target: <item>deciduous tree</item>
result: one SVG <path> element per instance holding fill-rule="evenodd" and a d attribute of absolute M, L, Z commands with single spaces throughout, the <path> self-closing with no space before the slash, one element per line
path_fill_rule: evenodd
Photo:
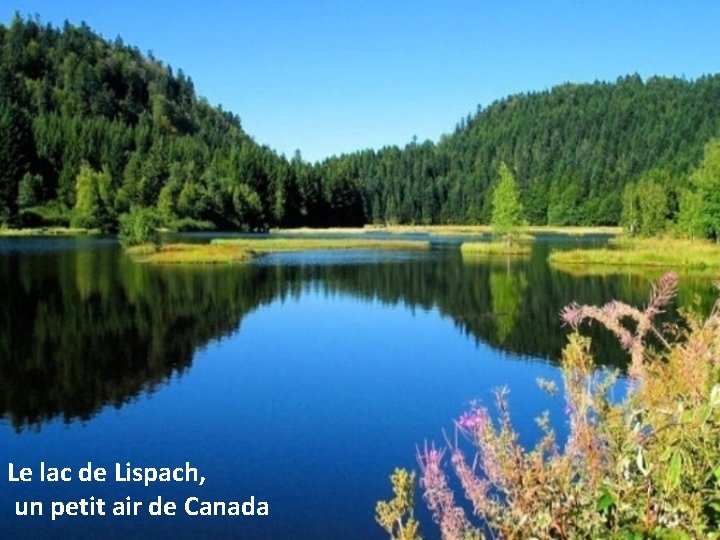
<path fill-rule="evenodd" d="M 499 181 L 493 192 L 492 201 L 492 211 L 491 224 L 494 234 L 502 236 L 508 239 L 512 235 L 516 233 L 517 229 L 523 222 L 523 209 L 520 202 L 518 190 L 514 175 L 503 161 L 499 168 Z"/>

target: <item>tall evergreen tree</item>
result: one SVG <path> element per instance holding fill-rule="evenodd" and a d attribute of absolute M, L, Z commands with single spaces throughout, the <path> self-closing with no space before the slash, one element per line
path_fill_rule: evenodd
<path fill-rule="evenodd" d="M 9 221 L 15 216 L 17 209 L 18 187 L 21 180 L 29 169 L 34 152 L 32 137 L 25 113 L 16 105 L 0 102 L 0 223 Z"/>

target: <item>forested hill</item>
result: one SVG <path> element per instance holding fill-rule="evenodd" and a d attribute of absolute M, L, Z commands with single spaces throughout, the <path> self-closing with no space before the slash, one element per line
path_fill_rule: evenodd
<path fill-rule="evenodd" d="M 516 95 L 498 101 L 461 121 L 453 134 L 443 137 L 439 143 L 410 144 L 402 150 L 387 148 L 377 152 L 368 151 L 341 158 L 358 171 L 366 198 L 368 218 L 373 221 L 424 222 L 488 222 L 490 211 L 490 191 L 498 179 L 498 165 L 503 161 L 511 167 L 518 181 L 527 219 L 534 224 L 618 224 L 620 217 L 623 186 L 648 174 L 663 179 L 674 210 L 678 187 L 687 183 L 687 174 L 702 161 L 704 145 L 712 138 L 720 136 L 720 74 L 689 81 L 673 78 L 653 78 L 644 82 L 638 75 L 621 78 L 616 83 L 566 84 L 544 92 Z"/>
<path fill-rule="evenodd" d="M 670 202 L 668 213 L 676 211 L 679 188 L 702 159 L 704 144 L 720 134 L 720 75 L 692 80 L 627 77 L 612 83 L 558 86 L 550 91 L 507 97 L 463 120 L 452 133 L 435 144 L 428 142 L 334 157 L 312 166 L 296 156 L 291 161 L 256 143 L 242 129 L 239 118 L 197 97 L 190 77 L 118 40 L 109 42 L 83 25 L 57 28 L 17 16 L 8 26 L 0 26 L 0 222 L 12 225 L 66 224 L 114 229 L 120 215 L 134 207 L 152 207 L 167 226 L 182 228 L 210 225 L 222 228 L 253 229 L 277 226 L 360 225 L 364 223 L 437 223 L 488 222 L 490 195 L 503 160 L 516 175 L 529 222 L 541 224 L 615 224 L 620 220 L 622 187 L 649 174 L 663 183 Z"/>
<path fill-rule="evenodd" d="M 322 185 L 308 165 L 296 160 L 292 163 L 256 143 L 243 131 L 238 117 L 197 98 L 191 79 L 152 57 L 147 57 L 118 39 L 110 44 L 83 24 L 79 27 L 66 23 L 61 30 L 16 16 L 8 26 L 0 26 L 0 221 L 14 225 L 65 224 L 113 229 L 119 215 L 134 206 L 155 207 L 167 223 L 186 227 L 205 222 L 218 227 L 252 229 L 273 225 L 328 224 L 329 209 L 325 203 L 336 191 L 348 191 L 342 186 Z"/>

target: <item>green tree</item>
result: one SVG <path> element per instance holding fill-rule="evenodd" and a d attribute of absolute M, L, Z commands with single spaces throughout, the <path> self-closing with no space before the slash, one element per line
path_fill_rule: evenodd
<path fill-rule="evenodd" d="M 637 183 L 628 183 L 623 190 L 622 201 L 621 224 L 630 235 L 652 236 L 660 233 L 665 229 L 668 213 L 668 195 L 663 183 L 655 180 L 656 176 L 651 173 L 644 177 Z"/>
<path fill-rule="evenodd" d="M 18 192 L 17 203 L 18 207 L 22 209 L 34 206 L 40 203 L 42 197 L 43 185 L 43 178 L 38 174 L 34 174 L 27 172 L 22 178 L 18 186 Z"/>
<path fill-rule="evenodd" d="M 110 229 L 114 223 L 111 194 L 111 176 L 107 168 L 100 172 L 93 170 L 87 163 L 83 163 L 76 178 L 76 193 L 71 224 L 76 227 Z"/>
<path fill-rule="evenodd" d="M 515 234 L 518 228 L 523 222 L 523 209 L 519 199 L 518 188 L 513 174 L 503 161 L 499 168 L 499 181 L 493 192 L 492 201 L 492 207 L 491 224 L 494 234 L 504 237 L 509 241 L 511 236 Z"/>
<path fill-rule="evenodd" d="M 0 102 L 0 223 L 10 220 L 16 215 L 17 206 L 18 185 L 29 168 L 33 152 L 32 143 L 32 136 L 29 130 L 26 116 L 21 109 L 12 105 L 7 105 Z"/>
<path fill-rule="evenodd" d="M 652 175 L 643 178 L 638 184 L 637 188 L 638 194 L 638 200 L 640 207 L 640 234 L 644 236 L 652 236 L 660 233 L 664 230 L 668 212 L 668 200 L 667 193 L 663 184 L 654 180 Z"/>
<path fill-rule="evenodd" d="M 624 187 L 622 198 L 622 208 L 620 221 L 620 225 L 623 226 L 630 235 L 634 235 L 638 233 L 640 225 L 640 209 L 637 194 L 637 188 L 635 183 L 629 183 Z"/>
<path fill-rule="evenodd" d="M 262 208 L 259 196 L 249 185 L 242 183 L 236 186 L 233 191 L 232 201 L 238 226 L 244 230 L 251 230 L 262 226 Z"/>
<path fill-rule="evenodd" d="M 678 221 L 677 225 L 680 232 L 692 240 L 703 236 L 704 231 L 703 208 L 703 202 L 701 193 L 688 189 L 681 192 L 679 204 L 679 208 Z"/>
<path fill-rule="evenodd" d="M 720 139 L 712 139 L 705 146 L 703 159 L 700 167 L 695 170 L 691 177 L 692 183 L 696 186 L 699 196 L 702 201 L 702 219 L 704 231 L 707 236 L 720 242 Z"/>
<path fill-rule="evenodd" d="M 129 212 L 121 215 L 119 219 L 119 238 L 122 245 L 126 247 L 151 243 L 157 246 L 160 240 L 158 230 L 163 222 L 155 209 L 135 206 Z"/>
<path fill-rule="evenodd" d="M 571 175 L 569 178 L 553 182 L 549 196 L 548 213 L 548 225 L 564 226 L 575 225 L 580 224 L 583 219 L 581 208 L 583 200 L 583 189 L 580 179 Z M 565 188 L 561 188 L 564 184 Z"/>

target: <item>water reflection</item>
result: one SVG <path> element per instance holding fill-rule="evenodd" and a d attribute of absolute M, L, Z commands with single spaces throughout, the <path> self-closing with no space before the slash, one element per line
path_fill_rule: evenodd
<path fill-rule="evenodd" d="M 182 374 L 191 364 L 195 352 L 210 341 L 237 330 L 244 316 L 259 306 L 290 295 L 297 296 L 309 285 L 333 294 L 345 294 L 389 304 L 402 303 L 412 308 L 437 309 L 463 332 L 519 358 L 530 357 L 554 361 L 565 342 L 566 330 L 559 325 L 558 310 L 572 299 L 585 303 L 602 303 L 614 297 L 641 304 L 647 296 L 648 280 L 658 274 L 577 276 L 548 268 L 543 249 L 537 249 L 531 259 L 464 262 L 456 250 L 448 249 L 406 257 L 378 254 L 324 259 L 318 254 L 265 260 L 263 264 L 211 267 L 154 267 L 132 264 L 112 243 L 80 244 L 73 249 L 37 249 L 29 239 L 25 249 L 0 250 L 0 285 L 5 292 L 0 305 L 0 414 L 20 430 L 59 416 L 68 421 L 87 419 L 107 404 L 119 407 L 144 391 L 152 391 L 175 374 Z M 701 309 L 708 310 L 714 298 L 709 277 L 681 277 L 680 302 L 687 305 L 701 298 Z M 605 362 L 620 365 L 625 361 L 612 338 L 595 327 L 593 331 L 595 349 Z M 433 351 L 440 359 L 447 351 Z"/>

